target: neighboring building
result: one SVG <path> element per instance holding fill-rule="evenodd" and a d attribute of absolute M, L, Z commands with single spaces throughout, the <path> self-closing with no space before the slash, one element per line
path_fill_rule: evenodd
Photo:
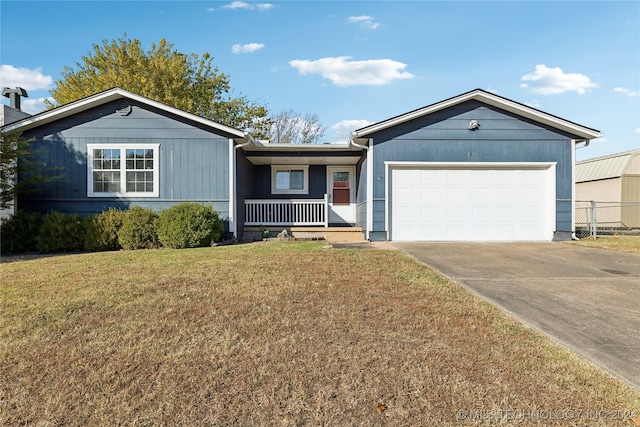
<path fill-rule="evenodd" d="M 346 144 L 289 145 L 258 142 L 249 134 L 176 109 L 120 89 L 112 89 L 5 126 L 3 132 L 21 131 L 49 154 L 40 161 L 48 167 L 64 167 L 66 179 L 44 184 L 39 193 L 22 197 L 19 201 L 21 208 L 41 211 L 56 210 L 89 214 L 111 207 L 146 206 L 158 210 L 186 200 L 212 204 L 224 219 L 229 236 L 246 237 L 261 227 L 335 227 L 359 229 L 368 240 L 478 240 L 497 241 L 570 239 L 573 231 L 573 185 L 575 144 L 601 136 L 598 131 L 478 89 L 354 131 Z"/>
<path fill-rule="evenodd" d="M 597 220 L 599 227 L 624 228 L 635 228 L 640 227 L 640 149 L 576 162 L 576 200 L 580 202 L 581 207 L 576 213 L 579 222 L 587 223 L 589 202 L 595 202 L 602 210 Z"/>
<path fill-rule="evenodd" d="M 17 121 L 31 116 L 31 115 L 8 105 L 0 104 L 0 126 L 8 125 Z"/>

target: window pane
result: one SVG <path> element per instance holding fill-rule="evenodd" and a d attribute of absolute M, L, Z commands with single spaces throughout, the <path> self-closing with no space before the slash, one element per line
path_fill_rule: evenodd
<path fill-rule="evenodd" d="M 93 172 L 93 192 L 116 192 L 120 191 L 120 172 L 115 172 L 106 171 L 104 172 Z"/>
<path fill-rule="evenodd" d="M 100 159 L 104 158 L 104 150 L 100 149 L 94 149 L 93 152 L 93 157 L 96 159 Z"/>
<path fill-rule="evenodd" d="M 153 192 L 153 172 L 127 172 L 127 185 L 126 183 L 127 192 Z"/>
<path fill-rule="evenodd" d="M 292 170 L 294 171 L 290 171 L 290 189 L 300 189 L 300 190 L 304 188 L 304 172 L 300 170 Z"/>
<path fill-rule="evenodd" d="M 93 168 L 100 170 L 118 170 L 120 167 L 120 150 L 116 149 L 94 149 L 93 152 L 94 159 L 93 162 Z"/>
<path fill-rule="evenodd" d="M 333 172 L 333 181 L 336 182 L 348 182 L 349 180 L 349 173 L 347 172 Z"/>
<path fill-rule="evenodd" d="M 285 190 L 289 189 L 289 171 L 277 171 L 276 174 L 276 188 L 279 190 Z"/>
<path fill-rule="evenodd" d="M 143 148 L 121 146 L 121 148 L 114 148 L 105 144 L 106 147 L 97 148 L 91 146 L 91 152 L 94 160 L 89 164 L 89 172 L 94 180 L 91 184 L 93 193 L 142 193 L 146 194 L 154 192 L 158 185 L 154 180 L 158 166 L 155 162 L 157 155 L 155 148 L 141 147 Z"/>

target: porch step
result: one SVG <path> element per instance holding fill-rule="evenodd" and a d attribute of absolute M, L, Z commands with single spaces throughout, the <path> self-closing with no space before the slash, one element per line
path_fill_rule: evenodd
<path fill-rule="evenodd" d="M 282 226 L 280 227 L 272 226 L 266 228 L 271 232 L 271 236 L 276 236 L 285 229 L 291 237 L 303 239 L 323 239 L 330 243 L 348 243 L 365 242 L 364 235 L 361 227 L 296 227 Z M 257 240 L 261 239 L 261 231 L 260 227 L 244 227 L 244 235 L 245 239 L 252 239 Z"/>

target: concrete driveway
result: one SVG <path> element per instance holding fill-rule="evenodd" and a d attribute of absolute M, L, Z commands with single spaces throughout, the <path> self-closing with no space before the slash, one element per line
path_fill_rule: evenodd
<path fill-rule="evenodd" d="M 585 248 L 562 243 L 423 243 L 394 243 L 395 246 L 442 273 L 533 327 L 587 358 L 640 389 L 640 256 L 598 249 Z"/>

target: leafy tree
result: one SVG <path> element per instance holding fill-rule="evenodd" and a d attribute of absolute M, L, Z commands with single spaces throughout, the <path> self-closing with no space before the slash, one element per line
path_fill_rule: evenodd
<path fill-rule="evenodd" d="M 267 137 L 272 143 L 295 144 L 310 144 L 319 143 L 326 130 L 324 126 L 319 123 L 319 116 L 316 114 L 307 114 L 303 116 L 292 109 L 288 109 L 280 112 L 269 118 L 266 123 L 267 131 Z"/>
<path fill-rule="evenodd" d="M 267 115 L 267 108 L 250 101 L 244 96 L 232 97 L 229 76 L 221 72 L 212 65 L 213 59 L 208 52 L 200 57 L 194 53 L 187 55 L 177 51 L 172 44 L 161 38 L 158 44 L 152 43 L 149 50 L 145 52 L 139 39 L 128 39 L 126 33 L 121 39 L 108 41 L 103 40 L 101 45 L 93 44 L 93 51 L 82 57 L 82 61 L 76 63 L 76 70 L 68 66 L 63 68 L 62 79 L 56 82 L 51 94 L 55 102 L 48 102 L 49 108 L 68 103 L 114 87 L 119 87 L 174 107 L 238 129 L 250 129 L 254 123 Z"/>
<path fill-rule="evenodd" d="M 53 176 L 48 173 L 57 168 L 51 168 L 44 170 L 38 170 L 33 163 L 34 154 L 31 144 L 35 139 L 25 139 L 18 133 L 8 134 L 2 133 L 0 136 L 0 209 L 5 209 L 10 208 L 13 202 L 18 195 L 30 193 L 34 191 L 32 185 L 36 183 L 47 182 L 60 178 L 62 176 Z M 18 173 L 21 175 L 21 179 L 17 180 Z"/>

